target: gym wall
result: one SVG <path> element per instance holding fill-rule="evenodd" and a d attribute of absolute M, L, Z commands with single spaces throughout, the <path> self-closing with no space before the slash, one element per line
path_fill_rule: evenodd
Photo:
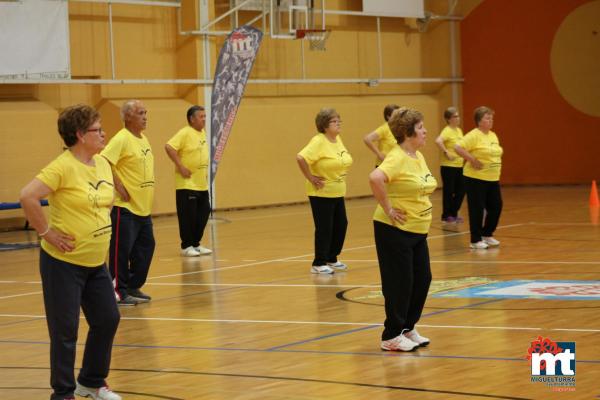
<path fill-rule="evenodd" d="M 474 126 L 472 109 L 480 105 L 488 105 L 496 111 L 494 126 L 504 150 L 501 182 L 505 184 L 589 184 L 591 180 L 600 178 L 600 158 L 597 153 L 600 146 L 600 75 L 597 56 L 600 52 L 600 0 L 547 1 L 543 0 L 485 0 L 461 22 L 463 76 L 464 122 L 465 132 Z"/>
<path fill-rule="evenodd" d="M 370 195 L 367 176 L 374 166 L 374 157 L 362 143 L 362 137 L 383 123 L 382 109 L 386 104 L 393 103 L 417 108 L 425 114 L 429 140 L 424 152 L 431 170 L 439 180 L 438 153 L 433 141 L 443 126 L 442 112 L 452 101 L 451 84 L 381 84 L 373 87 L 355 84 L 296 84 L 248 85 L 216 178 L 216 208 L 246 207 L 306 201 L 303 177 L 296 166 L 295 155 L 315 133 L 314 118 L 321 107 L 335 107 L 343 118 L 342 137 L 355 161 L 348 178 L 348 197 Z M 62 151 L 62 142 L 56 130 L 56 118 L 61 109 L 74 103 L 86 103 L 97 107 L 102 114 L 102 124 L 110 137 L 121 128 L 117 109 L 124 100 L 137 97 L 147 105 L 149 122 L 146 133 L 153 147 L 156 163 L 156 199 L 153 212 L 159 214 L 175 212 L 173 166 L 163 150 L 165 141 L 186 123 L 185 112 L 194 103 L 203 104 L 203 88 L 198 86 L 165 84 L 131 85 L 0 85 L 0 135 L 3 145 L 0 151 L 1 201 L 16 201 L 21 188 Z M 144 7 L 115 4 L 113 8 L 116 78 L 121 79 L 145 78 L 149 79 L 202 78 L 202 46 L 200 37 L 178 35 L 176 10 L 162 7 Z M 306 78 L 375 78 L 379 76 L 375 17 L 328 16 L 327 24 L 333 31 L 325 52 L 310 52 L 305 42 Z M 383 77 L 450 77 L 449 22 L 435 21 L 425 33 L 419 33 L 400 18 L 382 18 Z M 69 4 L 71 40 L 71 65 L 73 78 L 111 78 L 107 5 L 73 2 Z M 269 39 L 266 35 L 250 78 L 301 78 L 301 41 Z M 196 1 L 184 0 L 183 5 L 183 30 L 198 29 Z M 223 36 L 209 39 L 213 73 Z M 328 1 L 327 7 L 347 9 L 356 2 Z M 225 1 L 211 2 L 211 12 L 223 13 Z M 11 214 L 4 212 L 0 219 Z"/>

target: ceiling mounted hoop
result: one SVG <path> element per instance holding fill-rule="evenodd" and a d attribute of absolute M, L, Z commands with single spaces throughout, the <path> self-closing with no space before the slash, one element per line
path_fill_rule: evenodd
<path fill-rule="evenodd" d="M 331 31 L 326 29 L 296 29 L 296 39 L 305 39 L 309 41 L 310 50 L 317 51 L 326 51 L 326 43 Z"/>

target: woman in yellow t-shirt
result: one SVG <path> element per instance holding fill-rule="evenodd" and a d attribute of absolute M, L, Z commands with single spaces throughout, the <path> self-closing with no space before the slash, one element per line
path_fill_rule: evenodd
<path fill-rule="evenodd" d="M 105 262 L 111 236 L 110 212 L 114 198 L 113 178 L 110 166 L 106 160 L 97 154 L 105 147 L 105 136 L 100 124 L 100 114 L 87 105 L 77 105 L 65 109 L 59 116 L 58 129 L 67 149 L 46 167 L 28 184 L 22 190 L 20 200 L 27 219 L 41 236 L 40 265 L 44 302 L 50 339 L 50 356 L 51 384 L 54 391 L 51 399 L 73 399 L 74 395 L 112 400 L 121 400 L 120 396 L 110 390 L 105 380 L 109 373 L 112 345 L 120 318 L 113 287 Z M 81 306 L 89 326 L 82 366 L 76 382 L 73 371 L 75 365 L 77 336 Z M 40 207 L 40 200 L 49 197 L 49 222 Z"/>
<path fill-rule="evenodd" d="M 503 204 L 499 182 L 501 170 L 501 162 L 503 150 L 496 135 L 492 130 L 494 118 L 494 111 L 488 107 L 482 106 L 475 110 L 474 117 L 477 127 L 466 134 L 455 146 L 456 152 L 467 161 L 463 169 L 465 180 L 468 204 L 470 232 L 470 247 L 474 249 L 485 249 L 491 246 L 499 246 L 500 242 L 492 236 L 497 227 Z"/>
<path fill-rule="evenodd" d="M 365 144 L 376 156 L 376 167 L 384 160 L 386 154 L 396 145 L 396 141 L 388 125 L 388 121 L 394 110 L 395 110 L 401 107 L 393 103 L 385 106 L 383 113 L 385 123 L 380 126 L 375 130 L 366 135 L 363 139 Z"/>
<path fill-rule="evenodd" d="M 454 149 L 455 143 L 463 137 L 463 132 L 459 126 L 460 118 L 458 111 L 455 107 L 450 107 L 445 110 L 444 115 L 447 125 L 442 131 L 435 141 L 442 153 L 440 161 L 440 169 L 443 186 L 443 210 L 441 218 L 444 223 L 462 223 L 463 219 L 457 215 L 460 208 L 465 194 L 463 173 L 462 169 L 464 161 L 461 157 L 457 155 Z"/>
<path fill-rule="evenodd" d="M 435 190 L 437 183 L 427 166 L 422 154 L 417 150 L 424 146 L 427 132 L 423 123 L 423 115 L 414 109 L 397 109 L 391 116 L 389 126 L 398 143 L 387 155 L 383 163 L 370 174 L 370 185 L 378 204 L 373 218 L 376 247 L 380 270 L 386 317 L 380 345 L 381 349 L 391 351 L 410 351 L 429 344 L 429 339 L 420 335 L 414 327 L 420 318 L 427 296 L 432 277 L 431 273 L 427 238 L 432 216 L 432 205 L 428 196 Z"/>
<path fill-rule="evenodd" d="M 318 132 L 302 150 L 297 154 L 296 158 L 301 171 L 306 178 L 305 186 L 310 203 L 315 227 L 315 255 L 310 272 L 320 274 L 329 274 L 347 269 L 347 265 L 336 259 L 342 250 L 347 228 L 347 220 L 344 199 L 346 192 L 346 174 L 353 161 L 339 134 L 341 130 L 341 122 L 340 115 L 333 109 L 322 109 L 315 118 L 315 122 Z"/>

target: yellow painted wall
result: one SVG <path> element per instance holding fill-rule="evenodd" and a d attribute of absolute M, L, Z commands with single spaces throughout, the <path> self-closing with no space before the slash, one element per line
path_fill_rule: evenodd
<path fill-rule="evenodd" d="M 410 104 L 428 115 L 438 115 L 440 110 L 437 99 L 433 96 L 374 96 L 370 97 L 348 96 L 330 96 L 317 98 L 256 98 L 246 99 L 237 117 L 236 122 L 217 174 L 216 183 L 217 204 L 221 207 L 235 207 L 241 204 L 250 206 L 305 201 L 304 180 L 295 161 L 295 156 L 317 132 L 313 119 L 321 106 L 335 107 L 343 120 L 341 137 L 355 161 L 348 175 L 348 197 L 370 195 L 367 176 L 374 167 L 376 157 L 363 145 L 362 137 L 383 123 L 383 105 L 389 103 Z M 429 141 L 423 152 L 434 174 L 438 176 L 437 152 L 433 140 L 440 128 L 439 121 L 433 119 L 425 121 L 429 132 Z"/>
<path fill-rule="evenodd" d="M 56 130 L 57 111 L 42 102 L 23 100 L 21 101 L 0 101 L 0 202 L 16 202 L 19 198 L 20 189 L 27 183 L 53 158 L 61 154 L 63 142 Z M 1 211 L 0 219 L 16 217 L 23 215 L 20 210 Z"/>
<path fill-rule="evenodd" d="M 249 84 L 217 175 L 216 194 L 218 208 L 241 207 L 305 201 L 303 180 L 295 161 L 295 155 L 315 133 L 314 118 L 320 107 L 335 107 L 344 120 L 342 136 L 355 161 L 348 178 L 348 196 L 370 195 L 367 176 L 374 164 L 374 159 L 362 142 L 362 137 L 382 123 L 382 109 L 388 102 L 419 108 L 425 115 L 430 138 L 424 152 L 433 173 L 438 175 L 438 156 L 433 140 L 443 125 L 441 114 L 451 101 L 450 84 L 381 84 L 373 88 L 363 84 L 279 84 L 263 85 Z M 140 98 L 149 110 L 148 136 L 155 152 L 157 189 L 154 214 L 175 212 L 173 185 L 173 168 L 163 149 L 165 141 L 185 124 L 185 112 L 192 103 L 203 104 L 203 86 L 162 84 L 158 85 L 0 85 L 0 139 L 4 144 L 1 151 L 10 157 L 1 157 L 2 187 L 0 201 L 15 201 L 20 188 L 60 151 L 61 142 L 56 130 L 56 118 L 60 110 L 69 105 L 83 102 L 97 107 L 102 115 L 102 124 L 110 137 L 121 127 L 118 110 L 123 101 L 130 98 Z M 176 10 L 167 8 L 113 5 L 116 78 L 122 79 L 202 78 L 202 40 L 196 36 L 180 36 L 178 32 Z M 301 56 L 303 43 L 306 78 L 379 78 L 375 17 L 328 16 L 327 24 L 333 30 L 325 52 L 308 51 L 308 42 L 270 39 L 266 34 L 251 77 L 264 79 L 302 78 Z M 450 76 L 447 23 L 436 21 L 430 32 L 420 34 L 410 29 L 401 18 L 382 18 L 383 77 L 411 77 Z M 72 72 L 74 78 L 111 78 L 107 4 L 70 2 L 70 17 Z M 184 0 L 183 30 L 198 29 L 196 0 Z M 211 69 L 212 74 L 224 36 L 210 39 Z M 355 10 L 360 2 L 328 1 L 326 6 Z M 12 153 L 14 148 L 21 148 L 26 139 L 28 154 L 35 162 Z M 224 9 L 222 0 L 210 4 L 220 14 Z M 14 136 L 15 128 L 24 135 Z"/>

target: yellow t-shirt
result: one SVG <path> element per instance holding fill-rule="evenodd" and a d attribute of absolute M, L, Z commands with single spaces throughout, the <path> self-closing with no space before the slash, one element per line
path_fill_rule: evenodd
<path fill-rule="evenodd" d="M 206 133 L 204 129 L 200 132 L 190 126 L 186 126 L 177 132 L 167 143 L 177 151 L 183 165 L 191 171 L 192 175 L 188 178 L 184 178 L 176 168 L 175 174 L 175 185 L 176 189 L 184 189 L 200 191 L 204 191 L 208 190 L 207 171 L 209 160 L 209 153 L 208 144 L 206 138 Z"/>
<path fill-rule="evenodd" d="M 392 148 L 397 145 L 397 141 L 390 129 L 387 122 L 380 126 L 374 131 L 379 135 L 378 147 L 379 151 L 386 155 L 387 155 Z M 379 165 L 381 161 L 377 157 L 376 161 L 376 165 Z"/>
<path fill-rule="evenodd" d="M 465 163 L 463 170 L 463 175 L 472 178 L 488 181 L 499 181 L 501 172 L 501 161 L 503 150 L 495 133 L 490 131 L 486 134 L 481 131 L 476 127 L 456 143 L 466 150 L 483 164 L 482 170 L 475 170 L 469 162 Z"/>
<path fill-rule="evenodd" d="M 134 214 L 141 216 L 148 216 L 151 212 L 154 195 L 154 160 L 152 150 L 149 142 L 143 134 L 140 139 L 124 127 L 112 138 L 101 153 L 112 165 L 114 171 L 124 185 L 130 196 L 129 201 L 124 201 L 117 193 L 114 205 L 126 208 Z"/>
<path fill-rule="evenodd" d="M 109 163 L 101 156 L 94 156 L 95 166 L 88 166 L 76 159 L 70 151 L 66 150 L 58 157 L 43 169 L 36 177 L 52 190 L 49 196 L 49 213 L 50 217 L 49 226 L 56 230 L 74 237 L 74 251 L 63 253 L 42 238 L 41 247 L 54 258 L 73 264 L 89 267 L 96 267 L 104 263 L 110 242 L 111 232 L 111 225 L 110 212 L 114 197 L 114 189 L 112 173 Z"/>
<path fill-rule="evenodd" d="M 447 125 L 442 131 L 440 135 L 443 140 L 444 146 L 448 151 L 449 155 L 454 157 L 454 160 L 449 160 L 443 152 L 440 156 L 440 165 L 442 166 L 455 167 L 459 168 L 463 166 L 464 161 L 455 151 L 454 147 L 458 141 L 464 136 L 462 131 L 460 127 L 453 128 Z"/>
<path fill-rule="evenodd" d="M 330 142 L 324 134 L 318 132 L 310 141 L 299 153 L 308 163 L 311 174 L 324 178 L 324 186 L 317 190 L 310 181 L 306 181 L 307 196 L 325 197 L 329 198 L 342 197 L 346 194 L 346 175 L 349 168 L 352 164 L 353 160 L 344 145 L 340 136 L 337 136 L 335 143 Z"/>
<path fill-rule="evenodd" d="M 417 159 L 410 157 L 398 145 L 391 150 L 378 168 L 387 176 L 388 180 L 386 187 L 388 197 L 391 201 L 392 207 L 406 212 L 407 218 L 404 224 L 395 223 L 387 216 L 380 204 L 376 208 L 373 219 L 393 226 L 404 231 L 424 234 L 428 233 L 432 217 L 432 204 L 428 196 L 437 188 L 437 181 L 431 173 L 422 154 L 417 151 Z"/>

